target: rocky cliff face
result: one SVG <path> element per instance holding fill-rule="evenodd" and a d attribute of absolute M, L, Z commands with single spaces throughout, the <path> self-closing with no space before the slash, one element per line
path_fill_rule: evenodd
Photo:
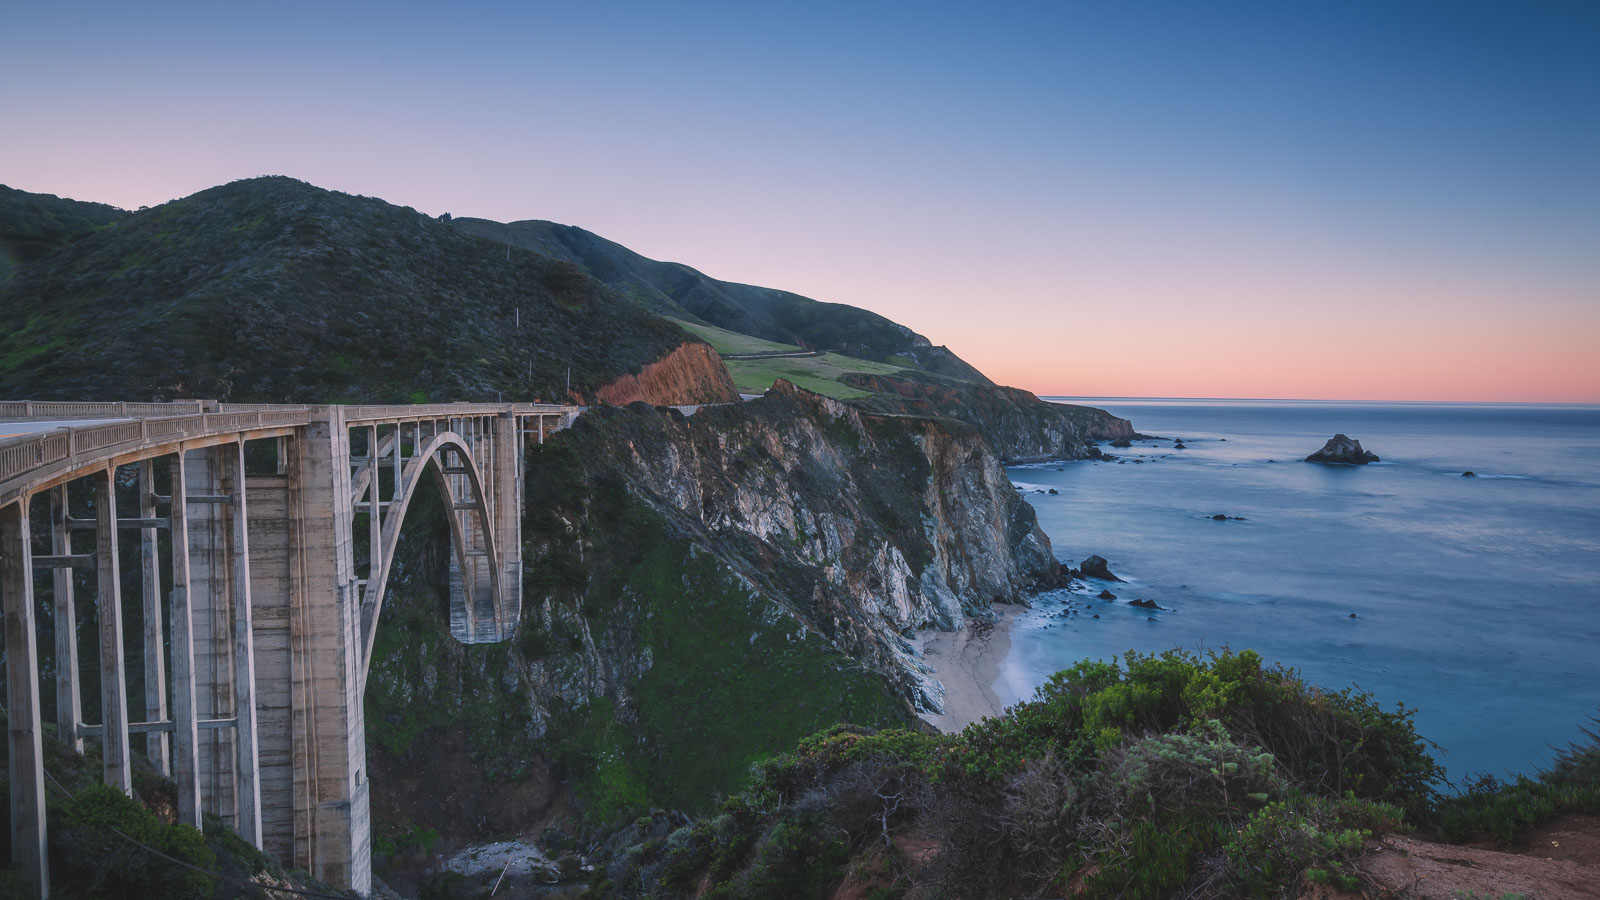
<path fill-rule="evenodd" d="M 736 402 L 740 399 L 739 393 L 719 356 L 709 345 L 701 343 L 684 343 L 661 358 L 644 366 L 638 374 L 626 374 L 605 384 L 595 392 L 595 399 L 600 403 L 620 406 L 640 401 L 653 405 L 685 405 Z"/>
<path fill-rule="evenodd" d="M 454 804 L 482 801 L 495 810 L 519 790 L 531 791 L 515 808 L 553 809 L 548 784 L 570 792 L 587 815 L 605 820 L 651 807 L 692 808 L 742 782 L 752 761 L 838 720 L 878 726 L 912 723 L 915 708 L 939 709 L 942 691 L 917 659 L 907 636 L 917 628 L 961 628 L 968 617 L 988 617 L 994 601 L 1016 601 L 1057 574 L 1050 545 L 979 432 L 955 421 L 873 415 L 780 382 L 767 397 L 750 403 L 704 408 L 691 417 L 646 406 L 598 407 L 529 455 L 523 627 L 508 644 L 466 647 L 449 641 L 442 617 L 448 534 L 425 511 L 411 524 L 379 633 L 367 696 L 368 734 L 379 820 L 432 815 L 385 795 L 384 781 L 431 764 L 440 746 L 457 746 L 490 781 L 454 787 Z M 510 823 L 484 820 L 481 831 Z"/>
<path fill-rule="evenodd" d="M 1006 462 L 1093 458 L 1100 455 L 1094 441 L 1135 437 L 1131 423 L 1100 409 L 1044 402 L 1032 393 L 1017 388 L 955 382 L 919 373 L 908 372 L 894 375 L 846 375 L 842 381 L 875 394 L 852 402 L 863 409 L 876 412 L 930 416 L 944 416 L 963 421 L 976 428 Z"/>
<path fill-rule="evenodd" d="M 998 461 L 976 431 L 951 422 L 875 416 L 780 381 L 767 397 L 740 408 L 707 410 L 683 419 L 635 410 L 596 417 L 597 455 L 627 449 L 609 464 L 636 497 L 711 543 L 722 558 L 739 562 L 748 578 L 855 658 L 870 658 L 897 677 L 908 699 L 924 707 L 938 707 L 938 690 L 924 681 L 900 634 L 909 629 L 959 627 L 967 616 L 987 616 L 992 602 L 1018 601 L 1026 589 L 1052 576 L 1055 568 L 1048 539 L 1036 526 L 1031 507 L 1017 497 Z"/>

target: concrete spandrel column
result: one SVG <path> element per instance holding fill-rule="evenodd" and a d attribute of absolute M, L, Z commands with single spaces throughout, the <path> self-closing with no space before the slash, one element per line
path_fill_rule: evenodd
<path fill-rule="evenodd" d="M 46 831 L 44 780 L 37 652 L 35 637 L 32 557 L 27 497 L 0 508 L 0 599 L 3 603 L 7 677 L 11 857 L 25 880 L 34 886 L 39 897 L 48 897 L 50 892 Z"/>
<path fill-rule="evenodd" d="M 232 633 L 234 744 L 234 764 L 237 805 L 236 828 L 241 837 L 259 849 L 262 845 L 261 797 L 258 776 L 258 752 L 255 691 L 256 674 L 253 640 L 251 584 L 247 494 L 244 455 L 244 442 L 221 447 L 226 476 L 225 485 L 231 500 L 227 508 L 229 524 L 230 590 L 233 629 Z"/>
<path fill-rule="evenodd" d="M 65 566 L 52 569 L 53 603 L 56 663 L 57 728 L 62 740 L 79 754 L 85 749 L 83 739 L 77 735 L 77 726 L 82 720 L 81 698 L 73 569 Z M 53 555 L 67 555 L 71 554 L 71 538 L 67 524 L 68 510 L 68 486 L 62 485 L 51 491 L 51 543 Z"/>
<path fill-rule="evenodd" d="M 97 594 L 101 665 L 102 753 L 104 782 L 132 796 L 132 768 L 129 744 L 127 690 L 125 672 L 118 545 L 118 519 L 115 498 L 115 468 L 105 468 L 95 472 L 92 477 L 95 489 L 96 525 Z"/>
<path fill-rule="evenodd" d="M 494 420 L 494 471 L 489 475 L 494 502 L 494 522 L 493 537 L 501 570 L 499 582 L 500 596 L 497 600 L 498 640 L 510 639 L 520 617 L 522 577 L 522 544 L 520 530 L 522 513 L 521 431 L 514 413 L 505 413 Z"/>
<path fill-rule="evenodd" d="M 200 720 L 228 718 L 233 715 L 234 695 L 233 625 L 230 596 L 232 536 L 226 504 L 221 448 L 211 447 L 185 453 L 189 570 L 189 611 L 191 616 L 196 716 Z M 198 731 L 197 764 L 203 810 L 234 824 L 237 812 L 235 774 L 235 732 L 233 728 L 203 728 Z"/>
<path fill-rule="evenodd" d="M 187 485 L 187 461 L 181 452 L 172 457 L 170 524 L 173 587 L 170 600 L 172 669 L 171 678 L 173 701 L 173 777 L 177 787 L 178 802 L 177 821 L 198 828 L 202 827 L 202 807 L 198 761 L 198 740 L 192 605 L 190 598 L 190 581 Z"/>
<path fill-rule="evenodd" d="M 291 533 L 288 480 L 284 474 L 251 475 L 246 479 L 253 646 L 257 719 L 258 769 L 263 848 L 285 863 L 295 857 L 297 792 L 293 766 L 294 736 L 300 726 L 295 718 L 291 636 L 291 585 L 296 576 L 291 559 Z M 290 443 L 280 444 L 280 461 L 288 461 Z"/>
<path fill-rule="evenodd" d="M 165 630 L 161 589 L 161 571 L 159 553 L 159 537 L 157 528 L 142 528 L 140 544 L 141 576 L 143 609 L 145 721 L 162 721 L 168 719 Z M 144 460 L 139 467 L 138 485 L 139 495 L 139 517 L 152 520 L 156 515 L 154 484 L 154 460 Z M 146 753 L 151 763 L 164 775 L 171 775 L 169 749 L 171 736 L 165 732 L 151 732 L 146 739 Z"/>

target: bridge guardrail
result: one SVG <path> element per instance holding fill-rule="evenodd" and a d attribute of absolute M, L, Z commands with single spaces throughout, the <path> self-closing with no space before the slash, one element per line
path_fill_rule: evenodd
<path fill-rule="evenodd" d="M 572 407 L 556 404 L 510 403 L 448 403 L 444 404 L 370 405 L 340 406 L 346 423 L 376 420 L 448 418 L 466 416 L 481 416 L 508 412 L 523 415 L 560 415 L 572 411 Z"/>
<path fill-rule="evenodd" d="M 46 401 L 0 401 L 0 419 L 69 419 L 128 418 L 152 416 L 171 416 L 206 412 L 206 401 L 188 400 L 167 402 L 68 402 Z"/>
<path fill-rule="evenodd" d="M 309 407 L 280 407 L 270 410 L 153 417 L 82 427 L 63 427 L 47 432 L 0 440 L 0 492 L 9 487 L 11 482 L 37 470 L 80 456 L 92 455 L 124 446 L 168 441 L 181 438 L 234 433 L 254 429 L 308 424 L 312 415 Z M 82 404 L 115 407 L 123 404 Z M 4 404 L 1 409 L 19 404 Z"/>

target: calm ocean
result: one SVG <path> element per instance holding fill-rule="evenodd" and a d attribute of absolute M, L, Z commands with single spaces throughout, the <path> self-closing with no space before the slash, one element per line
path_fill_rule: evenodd
<path fill-rule="evenodd" d="M 1106 658 L 1129 650 L 1251 648 L 1327 687 L 1360 686 L 1391 708 L 1398 700 L 1415 709 L 1419 732 L 1440 745 L 1450 776 L 1530 771 L 1550 761 L 1552 748 L 1580 737 L 1579 727 L 1600 711 L 1600 406 L 1167 400 L 1073 400 L 1129 418 L 1141 433 L 1183 439 L 1188 449 L 1174 450 L 1171 440 L 1116 451 L 1120 460 L 1015 466 L 1008 473 L 1034 506 L 1060 560 L 1074 564 L 1097 553 L 1129 584 L 1100 584 L 1072 599 L 1081 613 L 1065 617 L 1061 595 L 1043 597 L 1016 621 L 997 690 L 1007 703 L 1025 698 L 1051 673 L 1081 658 Z M 1337 431 L 1355 438 L 1384 461 L 1364 467 L 1324 466 L 1300 461 Z M 1133 598 L 1151 599 L 1171 611 L 1150 611 L 1126 605 Z M 1090 599 L 1107 585 L 1120 598 L 1112 603 Z M 1245 521 L 1213 521 L 1219 512 Z"/>

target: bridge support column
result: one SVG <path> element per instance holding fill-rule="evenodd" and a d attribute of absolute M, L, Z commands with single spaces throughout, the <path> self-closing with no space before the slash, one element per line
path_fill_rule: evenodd
<path fill-rule="evenodd" d="M 493 498 L 493 531 L 501 571 L 500 584 L 501 596 L 497 602 L 499 641 L 511 638 L 521 609 L 522 589 L 522 544 L 520 530 L 524 497 L 522 431 L 514 413 L 503 413 L 494 420 L 493 444 L 494 448 L 493 471 L 489 476 Z"/>
<path fill-rule="evenodd" d="M 77 735 L 77 726 L 82 719 L 73 570 L 69 567 L 52 568 L 53 609 L 56 662 L 56 700 L 58 736 L 77 753 L 83 753 L 83 739 Z M 68 524 L 68 487 L 64 484 L 51 490 L 51 545 L 53 554 L 65 556 L 72 553 Z"/>
<path fill-rule="evenodd" d="M 313 422 L 302 431 L 290 468 L 290 508 L 293 566 L 300 574 L 293 588 L 291 630 L 296 722 L 294 755 L 297 832 L 304 821 L 305 847 L 297 846 L 294 861 L 318 879 L 365 894 L 371 891 L 370 816 L 365 750 L 360 637 L 360 599 L 356 581 L 351 539 L 353 520 L 351 465 L 348 432 L 339 407 L 319 409 Z"/>
<path fill-rule="evenodd" d="M 44 779 L 37 654 L 35 639 L 32 555 L 30 540 L 28 498 L 24 497 L 0 510 L 0 592 L 3 598 L 7 678 L 11 854 L 24 879 L 35 886 L 41 899 L 50 896 L 46 835 Z"/>
<path fill-rule="evenodd" d="M 189 603 L 191 612 L 196 715 L 200 721 L 228 719 L 234 704 L 233 680 L 234 669 L 230 595 L 232 534 L 227 510 L 228 498 L 224 482 L 223 447 L 213 447 L 187 452 L 185 463 L 189 569 Z M 197 765 L 203 811 L 235 823 L 238 810 L 234 772 L 236 734 L 233 728 L 206 727 L 198 732 Z"/>
<path fill-rule="evenodd" d="M 293 763 L 295 736 L 299 731 L 294 710 L 295 687 L 291 662 L 293 641 L 291 631 L 293 569 L 288 477 L 282 474 L 246 478 L 252 594 L 252 613 L 263 848 L 288 864 L 296 859 L 295 782 Z M 286 465 L 288 449 L 287 443 L 280 443 L 280 470 Z"/>
<path fill-rule="evenodd" d="M 249 516 L 242 441 L 191 452 L 185 465 L 189 567 L 189 600 L 193 634 L 196 716 L 213 722 L 198 734 L 197 770 L 203 809 L 228 820 L 244 840 L 261 847 L 261 822 L 251 589 Z"/>
<path fill-rule="evenodd" d="M 191 594 L 190 542 L 187 489 L 189 479 L 186 455 L 182 451 L 172 456 L 170 523 L 173 586 L 170 601 L 172 661 L 173 723 L 173 777 L 177 787 L 177 817 L 179 822 L 199 828 L 203 825 L 199 764 L 198 712 L 195 670 L 194 621 Z"/>
<path fill-rule="evenodd" d="M 96 524 L 97 597 L 100 640 L 103 776 L 106 783 L 132 796 L 132 769 L 130 753 L 121 602 L 117 515 L 115 493 L 115 468 L 103 468 L 94 473 Z"/>
<path fill-rule="evenodd" d="M 258 848 L 262 847 L 261 797 L 258 776 L 258 742 L 252 589 L 249 546 L 248 505 L 243 440 L 221 448 L 226 459 L 227 491 L 231 501 L 228 508 L 230 531 L 230 596 L 232 619 L 235 739 L 234 763 L 237 803 L 236 831 L 247 841 Z"/>
<path fill-rule="evenodd" d="M 165 631 L 163 625 L 163 605 L 161 601 L 161 575 L 158 531 L 153 527 L 141 528 L 140 549 L 143 609 L 145 721 L 162 721 L 168 718 Z M 147 459 L 140 463 L 138 479 L 139 503 L 139 517 L 152 521 L 156 516 L 154 481 L 154 461 Z M 147 735 L 146 756 L 162 775 L 171 775 L 169 733 L 153 732 Z"/>

